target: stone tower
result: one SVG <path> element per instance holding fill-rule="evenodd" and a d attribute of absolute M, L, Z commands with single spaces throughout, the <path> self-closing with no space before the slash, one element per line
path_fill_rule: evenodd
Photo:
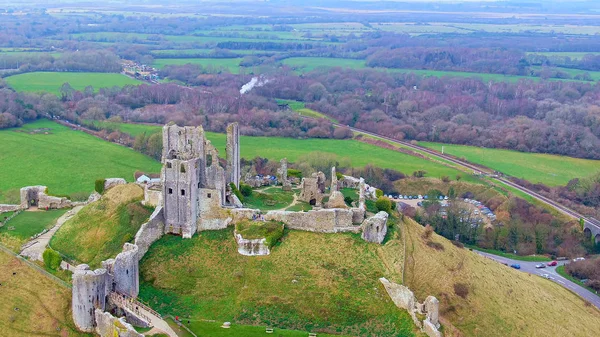
<path fill-rule="evenodd" d="M 133 298 L 137 298 L 139 291 L 139 267 L 138 246 L 130 243 L 125 243 L 122 252 L 117 255 L 115 259 L 110 259 L 102 262 L 103 267 L 107 270 L 109 276 L 107 280 L 110 291 L 126 295 Z"/>
<path fill-rule="evenodd" d="M 99 309 L 104 310 L 106 305 L 106 285 L 106 281 L 108 277 L 106 269 L 90 270 L 88 265 L 83 264 L 77 266 L 72 276 L 72 302 L 73 320 L 78 329 L 87 332 L 93 332 L 96 325 L 95 318 L 95 309 Z"/>
<path fill-rule="evenodd" d="M 205 170 L 204 144 L 205 142 L 204 131 L 202 127 L 179 127 L 175 125 L 163 126 L 163 147 L 162 160 L 163 168 L 161 174 L 163 183 L 165 232 L 181 235 L 185 238 L 191 238 L 197 230 L 198 208 L 198 190 L 206 183 Z"/>
<path fill-rule="evenodd" d="M 239 127 L 238 123 L 233 123 L 228 125 L 227 130 L 226 158 L 227 159 L 226 174 L 226 179 L 227 184 L 234 183 L 237 188 L 239 188 L 239 183 L 241 174 L 240 169 L 240 154 L 239 131 Z"/>

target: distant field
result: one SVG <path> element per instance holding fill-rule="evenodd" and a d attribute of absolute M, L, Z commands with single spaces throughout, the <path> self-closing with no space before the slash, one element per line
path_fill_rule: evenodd
<path fill-rule="evenodd" d="M 159 58 L 172 55 L 208 55 L 212 52 L 216 51 L 218 49 L 169 49 L 167 50 L 153 50 L 152 54 Z M 260 55 L 281 53 L 281 51 L 264 51 L 260 50 L 234 49 L 227 49 L 226 51 L 240 55 L 249 55 L 258 54 Z"/>
<path fill-rule="evenodd" d="M 581 59 L 585 56 L 590 54 L 595 56 L 600 55 L 600 52 L 529 52 L 526 54 L 531 55 L 535 55 L 535 54 L 548 56 L 552 56 L 569 57 L 572 59 Z"/>
<path fill-rule="evenodd" d="M 92 86 L 96 89 L 117 86 L 121 87 L 127 85 L 137 85 L 143 82 L 135 80 L 123 75 L 115 73 L 87 73 L 83 72 L 79 73 L 57 72 L 31 72 L 7 77 L 5 80 L 11 87 L 17 91 L 38 92 L 47 92 L 59 95 L 61 86 L 65 83 L 69 83 L 75 90 L 82 90 L 88 86 Z"/>
<path fill-rule="evenodd" d="M 241 145 L 240 149 L 242 157 L 249 159 L 258 156 L 278 161 L 285 157 L 293 163 L 300 157 L 312 152 L 321 152 L 336 155 L 340 158 L 345 158 L 349 159 L 353 167 L 362 167 L 368 164 L 372 164 L 379 167 L 395 169 L 407 174 L 411 174 L 418 170 L 425 170 L 428 177 L 435 177 L 448 176 L 452 178 L 463 172 L 434 162 L 399 152 L 352 140 L 319 139 L 315 138 L 307 139 L 300 139 L 277 137 L 259 137 L 241 136 Z M 139 134 L 147 130 L 149 134 L 160 131 L 160 127 L 138 124 L 123 124 L 113 124 L 112 127 L 117 127 L 120 131 L 132 134 Z M 226 135 L 207 131 L 206 136 L 219 150 L 221 157 L 225 154 Z M 467 181 L 478 182 L 473 177 L 462 175 Z"/>
<path fill-rule="evenodd" d="M 590 75 L 591 79 L 594 81 L 600 81 L 600 71 L 590 71 L 575 69 L 559 67 L 553 67 L 552 69 L 566 73 L 573 77 L 577 76 L 578 75 L 582 75 L 586 73 Z M 543 68 L 540 66 L 535 66 L 530 68 L 536 70 L 540 70 Z"/>
<path fill-rule="evenodd" d="M 491 149 L 468 146 L 423 142 L 418 143 L 426 147 L 440 151 L 442 146 L 444 146 L 444 153 L 468 160 L 468 161 L 486 166 L 506 174 L 519 178 L 525 179 L 534 183 L 541 182 L 550 186 L 565 185 L 570 180 L 574 178 L 580 178 L 589 176 L 600 171 L 600 161 L 544 154 L 530 153 L 498 149 Z"/>
<path fill-rule="evenodd" d="M 91 193 L 94 189 L 94 181 L 99 178 L 121 177 L 131 181 L 136 170 L 146 171 L 156 173 L 160 171 L 160 163 L 150 158 L 125 147 L 107 142 L 79 131 L 74 131 L 64 126 L 44 120 L 26 124 L 21 128 L 0 130 L 0 143 L 2 147 L 0 154 L 0 190 L 18 189 L 24 186 L 37 185 L 47 185 L 53 194 Z"/>
<path fill-rule="evenodd" d="M 216 69 L 222 68 L 232 73 L 239 73 L 240 68 L 239 64 L 242 59 L 240 58 L 204 58 L 182 59 L 162 59 L 158 58 L 160 59 L 155 59 L 153 66 L 157 68 L 162 68 L 168 65 L 178 65 L 193 64 L 200 65 L 203 67 L 212 67 Z"/>
<path fill-rule="evenodd" d="M 315 118 L 324 118 L 329 120 L 335 123 L 338 121 L 319 112 L 305 107 L 305 104 L 302 102 L 291 100 L 277 99 L 277 104 L 286 104 L 294 111 L 300 114 L 300 115 Z"/>
<path fill-rule="evenodd" d="M 429 34 L 437 34 L 452 33 L 467 34 L 475 32 L 502 33 L 519 33 L 558 34 L 589 35 L 594 35 L 600 33 L 600 26 L 582 25 L 535 24 L 496 24 L 474 23 L 459 23 L 439 22 L 417 23 L 404 23 L 393 22 L 389 23 L 371 23 L 372 27 L 379 30 L 390 31 L 414 35 Z"/>
<path fill-rule="evenodd" d="M 357 69 L 364 68 L 366 67 L 365 60 L 351 59 L 334 58 L 318 57 L 293 57 L 282 60 L 282 64 L 287 65 L 295 69 L 299 72 L 309 72 L 317 68 L 322 67 L 337 67 Z"/>

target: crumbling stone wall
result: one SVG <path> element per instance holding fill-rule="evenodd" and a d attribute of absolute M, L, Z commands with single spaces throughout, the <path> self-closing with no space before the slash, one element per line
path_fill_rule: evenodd
<path fill-rule="evenodd" d="M 285 191 L 291 191 L 292 188 L 290 180 L 288 178 L 288 163 L 287 158 L 284 158 L 280 160 L 281 167 L 277 170 L 278 178 L 282 185 L 282 189 Z"/>
<path fill-rule="evenodd" d="M 147 223 L 142 224 L 135 237 L 134 243 L 138 248 L 138 258 L 140 261 L 152 244 L 162 237 L 165 232 L 165 228 L 163 214 L 163 208 L 160 206 L 154 210 Z"/>
<path fill-rule="evenodd" d="M 149 183 L 143 184 L 144 190 L 144 199 L 142 202 L 143 205 L 156 207 L 163 204 L 163 192 L 162 183 Z"/>
<path fill-rule="evenodd" d="M 60 197 L 50 196 L 46 194 L 47 186 L 28 186 L 20 189 L 20 201 L 21 199 L 20 208 L 25 209 L 29 208 L 33 204 L 40 208 L 58 209 L 62 208 L 71 207 L 72 205 L 71 201 L 64 197 Z"/>
<path fill-rule="evenodd" d="M 72 310 L 74 323 L 79 330 L 87 332 L 93 332 L 96 325 L 94 310 L 99 309 L 104 311 L 106 306 L 107 286 L 106 282 L 108 277 L 106 269 L 102 269 L 90 270 L 88 265 L 83 264 L 76 267 L 72 276 Z"/>
<path fill-rule="evenodd" d="M 125 243 L 122 252 L 118 254 L 114 260 L 112 267 L 113 287 L 113 291 L 123 294 L 133 298 L 137 298 L 139 291 L 139 260 L 140 260 L 138 247 L 135 244 Z"/>
<path fill-rule="evenodd" d="M 442 333 L 438 330 L 440 326 L 438 319 L 439 315 L 439 302 L 434 296 L 429 296 L 423 304 L 419 303 L 418 302 L 413 293 L 408 287 L 391 282 L 384 278 L 379 278 L 389 296 L 397 307 L 407 310 L 411 316 L 416 326 L 418 327 L 430 337 L 441 337 Z M 421 322 L 417 316 L 417 313 L 422 315 L 425 314 L 426 318 Z"/>
<path fill-rule="evenodd" d="M 2 212 L 6 212 L 19 210 L 22 209 L 21 205 L 20 205 L 1 204 L 0 205 L 0 213 Z"/>
<path fill-rule="evenodd" d="M 387 227 L 388 213 L 381 211 L 375 215 L 365 220 L 362 224 L 362 233 L 361 237 L 366 241 L 380 244 L 384 241 L 387 231 Z"/>
<path fill-rule="evenodd" d="M 270 250 L 266 243 L 266 238 L 252 239 L 244 239 L 241 234 L 234 231 L 234 237 L 238 246 L 238 253 L 245 256 L 262 256 L 270 254 Z"/>
<path fill-rule="evenodd" d="M 226 158 L 227 159 L 226 174 L 227 179 L 226 180 L 227 184 L 232 183 L 239 188 L 239 184 L 241 175 L 240 164 L 240 152 L 239 131 L 239 127 L 238 123 L 233 123 L 228 125 L 227 130 Z"/>
<path fill-rule="evenodd" d="M 199 204 L 200 214 L 197 227 L 198 231 L 223 229 L 226 228 L 230 220 L 230 214 L 222 206 L 222 195 L 223 191 L 218 189 L 211 189 L 205 188 L 199 190 Z"/>
<path fill-rule="evenodd" d="M 107 190 L 115 186 L 119 185 L 123 185 L 127 183 L 125 179 L 121 178 L 106 178 L 104 184 L 104 190 Z"/>
<path fill-rule="evenodd" d="M 102 310 L 96 309 L 94 313 L 97 324 L 95 329 L 96 333 L 102 337 L 143 337 L 144 335 L 137 332 L 133 326 L 125 321 L 125 317 L 117 318 L 113 316 L 107 312 L 103 312 Z"/>
<path fill-rule="evenodd" d="M 318 210 L 313 210 L 306 212 L 276 211 L 269 211 L 264 216 L 265 220 L 270 221 L 276 221 L 283 222 L 289 228 L 293 229 L 325 233 L 348 232 L 356 232 L 360 231 L 360 226 L 354 226 L 352 222 L 353 216 L 352 210 L 344 209 L 322 209 Z"/>
<path fill-rule="evenodd" d="M 320 180 L 321 176 L 318 174 L 313 174 L 312 177 L 306 177 L 302 179 L 301 184 L 301 191 L 298 200 L 306 202 L 314 206 L 320 207 L 322 206 L 323 192 L 322 185 L 324 188 L 324 182 Z M 322 171 L 318 173 L 322 175 Z"/>

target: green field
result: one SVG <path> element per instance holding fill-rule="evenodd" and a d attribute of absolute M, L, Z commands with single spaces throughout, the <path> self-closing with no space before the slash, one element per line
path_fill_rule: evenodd
<path fill-rule="evenodd" d="M 6 225 L 0 228 L 0 233 L 4 233 L 23 239 L 27 239 L 36 234 L 41 233 L 44 229 L 48 229 L 52 227 L 58 218 L 66 212 L 66 209 L 59 209 L 61 210 L 37 211 L 26 211 L 22 212 L 9 221 Z M 14 227 L 14 230 L 8 230 L 9 227 Z"/>
<path fill-rule="evenodd" d="M 183 319 L 186 324 L 185 325 L 198 336 L 223 337 L 264 337 L 265 335 L 266 327 L 254 326 L 248 325 L 232 324 L 229 329 L 222 328 L 222 323 L 216 322 L 211 322 L 194 320 L 187 324 L 187 320 Z M 273 336 L 282 337 L 307 337 L 307 332 L 303 331 L 283 329 L 276 328 L 273 332 Z M 334 335 L 330 334 L 319 333 L 318 337 L 350 337 L 337 334 Z"/>
<path fill-rule="evenodd" d="M 66 212 L 66 208 L 61 210 L 37 211 L 24 211 L 5 223 L 4 226 L 0 227 L 0 243 L 17 253 L 21 251 L 22 245 L 28 242 L 32 236 L 40 233 L 45 229 L 49 229 L 53 227 L 57 219 Z"/>
<path fill-rule="evenodd" d="M 334 155 L 341 159 L 347 157 L 353 167 L 363 167 L 369 164 L 380 167 L 395 169 L 409 175 L 418 170 L 425 170 L 428 177 L 438 177 L 445 176 L 454 177 L 458 174 L 462 174 L 464 179 L 471 182 L 479 181 L 469 175 L 464 175 L 462 171 L 431 161 L 406 154 L 353 140 L 319 139 L 315 138 L 307 139 L 300 139 L 277 137 L 260 137 L 240 136 L 240 151 L 243 158 L 250 159 L 258 156 L 278 161 L 285 157 L 292 163 L 302 156 L 312 152 L 321 152 Z M 138 124 L 134 126 L 126 123 L 121 123 L 119 129 L 123 132 L 141 133 L 145 128 L 149 134 L 160 131 L 160 126 L 155 126 Z M 226 135 L 206 131 L 207 137 L 219 150 L 222 157 L 225 153 Z"/>
<path fill-rule="evenodd" d="M 600 71 L 590 71 L 575 69 L 559 67 L 553 67 L 552 70 L 560 71 L 568 74 L 573 78 L 578 75 L 582 75 L 586 73 L 590 75 L 591 79 L 594 81 L 600 81 Z M 542 70 L 542 66 L 534 66 L 530 68 L 538 71 Z"/>
<path fill-rule="evenodd" d="M 200 65 L 205 68 L 214 68 L 215 70 L 224 69 L 231 73 L 237 74 L 240 70 L 240 64 L 241 58 L 201 58 L 179 59 L 161 59 L 159 58 L 154 60 L 153 66 L 157 68 L 162 68 L 168 65 L 180 65 L 191 64 Z"/>
<path fill-rule="evenodd" d="M 533 183 L 540 182 L 550 186 L 565 185 L 573 178 L 583 178 L 594 174 L 600 171 L 600 161 L 596 160 L 589 160 L 562 156 L 533 153 L 527 153 L 515 151 L 498 149 L 492 149 L 469 146 L 446 144 L 423 142 L 418 144 L 441 152 L 442 146 L 444 146 L 444 153 L 464 159 L 474 163 L 483 165 L 508 175 L 527 180 Z"/>
<path fill-rule="evenodd" d="M 330 120 L 331 122 L 338 123 L 338 121 L 319 112 L 305 107 L 305 103 L 293 100 L 277 99 L 277 104 L 287 104 L 290 109 L 298 113 L 303 116 L 315 118 L 324 118 Z"/>
<path fill-rule="evenodd" d="M 2 147 L 0 154 L 0 190 L 17 189 L 25 186 L 36 185 L 46 185 L 53 194 L 91 193 L 94 189 L 94 181 L 99 178 L 121 177 L 131 181 L 136 170 L 156 173 L 160 171 L 160 163 L 150 158 L 125 147 L 107 142 L 79 131 L 73 131 L 69 128 L 47 120 L 43 120 L 28 124 L 20 128 L 0 130 L 0 143 Z"/>
<path fill-rule="evenodd" d="M 170 49 L 166 50 L 153 50 L 152 53 L 154 56 L 158 58 L 173 55 L 208 55 L 212 52 L 214 52 L 218 49 Z M 239 49 L 227 49 L 228 52 L 234 53 L 240 55 L 251 55 L 255 54 L 262 55 L 267 55 L 272 54 L 281 53 L 281 51 L 265 51 L 261 50 Z"/>
<path fill-rule="evenodd" d="M 139 81 L 117 73 L 87 73 L 83 72 L 79 73 L 57 72 L 34 72 L 32 73 L 26 73 L 7 77 L 5 80 L 11 87 L 17 91 L 38 92 L 47 92 L 59 95 L 61 86 L 65 83 L 69 83 L 73 88 L 80 91 L 84 89 L 88 86 L 92 86 L 96 89 L 117 86 L 121 87 L 127 85 L 137 85 L 143 83 Z"/>

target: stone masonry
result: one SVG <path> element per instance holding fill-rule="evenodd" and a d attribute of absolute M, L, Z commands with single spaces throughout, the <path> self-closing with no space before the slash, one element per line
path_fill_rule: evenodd
<path fill-rule="evenodd" d="M 381 211 L 375 215 L 365 220 L 362 224 L 362 233 L 361 237 L 366 241 L 380 244 L 384 241 L 387 231 L 387 227 L 388 213 Z"/>
<path fill-rule="evenodd" d="M 139 289 L 139 267 L 138 248 L 136 245 L 129 243 L 125 243 L 122 252 L 117 255 L 115 259 L 110 259 L 102 262 L 103 266 L 108 272 L 109 278 L 109 286 L 110 290 L 134 298 L 138 297 Z"/>
<path fill-rule="evenodd" d="M 117 318 L 106 312 L 101 311 L 103 310 L 95 309 L 95 320 L 97 324 L 95 329 L 96 333 L 102 337 L 143 337 L 144 335 L 137 332 L 133 326 L 125 321 L 125 317 Z"/>
<path fill-rule="evenodd" d="M 321 171 L 317 173 L 313 173 L 311 177 L 307 177 L 302 179 L 301 184 L 301 191 L 298 199 L 302 201 L 306 202 L 314 206 L 321 207 L 322 203 L 324 188 L 325 180 L 324 175 Z"/>
<path fill-rule="evenodd" d="M 105 310 L 106 305 L 107 287 L 106 283 L 107 277 L 107 269 L 90 270 L 88 265 L 83 264 L 76 267 L 72 276 L 72 311 L 74 323 L 79 330 L 87 332 L 93 332 L 96 325 L 95 314 L 95 309 Z"/>
<path fill-rule="evenodd" d="M 28 186 L 20 189 L 20 201 L 21 199 L 20 208 L 25 210 L 31 206 L 36 206 L 43 209 L 49 208 L 50 209 L 57 209 L 64 208 L 72 206 L 72 202 L 68 199 L 64 197 L 60 197 L 52 196 L 46 194 L 47 188 L 46 186 Z"/>
<path fill-rule="evenodd" d="M 379 278 L 389 296 L 397 307 L 407 310 L 411 316 L 415 324 L 419 328 L 430 337 L 441 337 L 442 333 L 438 330 L 440 326 L 438 318 L 439 316 L 439 302 L 435 297 L 431 296 L 428 297 L 423 304 L 419 303 L 415 297 L 414 294 L 408 287 L 391 282 L 384 278 Z M 425 315 L 427 317 L 421 322 L 417 316 L 417 314 Z"/>
<path fill-rule="evenodd" d="M 291 191 L 292 187 L 287 175 L 288 171 L 288 163 L 287 158 L 284 158 L 280 160 L 281 167 L 277 170 L 278 177 L 282 185 L 282 189 L 285 191 Z"/>
<path fill-rule="evenodd" d="M 227 184 L 232 183 L 239 189 L 239 185 L 241 176 L 240 159 L 239 127 L 238 123 L 233 123 L 228 125 L 227 130 L 227 134 L 226 155 L 227 163 L 226 170 Z"/>

